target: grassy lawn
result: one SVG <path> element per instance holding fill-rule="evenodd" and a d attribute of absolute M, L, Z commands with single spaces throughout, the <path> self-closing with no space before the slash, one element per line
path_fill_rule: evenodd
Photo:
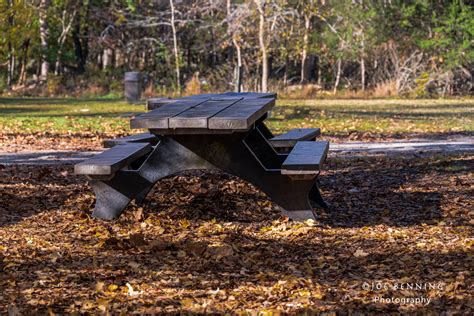
<path fill-rule="evenodd" d="M 128 126 L 129 118 L 135 113 L 144 111 L 144 105 L 130 105 L 121 100 L 91 100 L 69 99 L 0 99 L 0 126 L 3 133 L 9 132 L 22 134 L 27 133 L 47 132 L 54 133 L 83 133 L 87 132 L 111 134 L 122 133 L 129 130 Z"/>
<path fill-rule="evenodd" d="M 326 136 L 344 136 L 356 131 L 360 133 L 372 133 L 386 135 L 420 133 L 440 133 L 465 132 L 474 130 L 474 99 L 452 99 L 448 100 L 279 100 L 268 121 L 271 128 L 278 132 L 297 127 L 321 127 Z M 121 100 L 44 99 L 0 99 L 0 130 L 2 134 L 27 134 L 47 132 L 51 134 L 91 134 L 109 135 L 129 133 L 129 118 L 133 115 L 144 111 L 144 105 L 130 105 Z"/>
<path fill-rule="evenodd" d="M 328 135 L 344 135 L 352 131 L 391 134 L 400 133 L 438 133 L 474 131 L 474 100 L 470 99 L 464 100 L 283 100 L 278 103 L 271 120 L 271 127 L 276 130 L 286 130 L 290 128 L 316 126 L 321 127 L 323 132 Z"/>

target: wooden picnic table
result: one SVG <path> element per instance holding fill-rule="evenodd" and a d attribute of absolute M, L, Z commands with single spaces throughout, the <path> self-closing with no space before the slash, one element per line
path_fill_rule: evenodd
<path fill-rule="evenodd" d="M 316 180 L 327 154 L 329 146 L 327 141 L 313 141 L 320 133 L 319 128 L 295 129 L 285 134 L 276 136 L 267 128 L 264 122 L 270 110 L 274 107 L 276 95 L 271 93 L 226 93 L 200 95 L 176 99 L 155 99 L 148 102 L 153 104 L 152 110 L 131 119 L 131 128 L 148 129 L 148 133 L 130 136 L 105 142 L 109 150 L 75 166 L 76 174 L 87 175 L 96 194 L 97 200 L 93 215 L 97 217 L 109 219 L 117 217 L 133 199 L 139 202 L 143 200 L 154 184 L 160 179 L 185 170 L 202 169 L 217 169 L 237 176 L 252 183 L 263 191 L 280 207 L 285 214 L 295 219 L 303 219 L 314 218 L 313 207 L 328 208 L 320 194 Z"/>

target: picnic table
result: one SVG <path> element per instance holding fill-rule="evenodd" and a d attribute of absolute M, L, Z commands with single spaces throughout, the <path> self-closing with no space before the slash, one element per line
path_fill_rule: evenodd
<path fill-rule="evenodd" d="M 314 141 L 320 133 L 320 128 L 295 129 L 284 134 L 275 136 L 264 123 L 268 113 L 275 105 L 276 94 L 271 93 L 225 93 L 199 95 L 175 99 L 159 99 L 149 100 L 148 105 L 152 110 L 131 119 L 131 128 L 148 129 L 146 133 L 105 141 L 104 146 L 111 148 L 90 159 L 75 165 L 75 173 L 87 176 L 96 196 L 96 202 L 93 217 L 108 219 L 117 218 L 132 200 L 142 202 L 155 183 L 160 179 L 186 170 L 205 169 L 216 169 L 236 176 L 253 184 L 267 194 L 273 202 L 280 206 L 284 214 L 296 220 L 314 219 L 313 207 L 327 208 L 317 185 L 317 178 L 327 155 L 329 145 L 328 141 Z"/>

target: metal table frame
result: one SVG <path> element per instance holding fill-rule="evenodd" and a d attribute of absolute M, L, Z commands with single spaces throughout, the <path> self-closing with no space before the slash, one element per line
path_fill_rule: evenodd
<path fill-rule="evenodd" d="M 281 207 L 285 215 L 297 220 L 314 219 L 313 207 L 320 207 L 325 209 L 328 207 L 321 196 L 317 183 L 317 177 L 311 177 L 307 179 L 297 179 L 281 174 L 280 166 L 288 155 L 279 153 L 266 140 L 272 135 L 261 119 L 253 128 L 245 132 L 236 132 L 229 134 L 183 134 L 157 135 L 159 141 L 148 155 L 132 164 L 127 170 L 122 169 L 116 172 L 111 179 L 92 178 L 90 183 L 94 190 L 97 198 L 93 216 L 108 219 L 117 218 L 133 198 L 138 202 L 143 201 L 147 194 L 158 180 L 186 170 L 205 169 L 219 170 L 236 176 L 251 183 L 268 195 L 275 203 Z"/>

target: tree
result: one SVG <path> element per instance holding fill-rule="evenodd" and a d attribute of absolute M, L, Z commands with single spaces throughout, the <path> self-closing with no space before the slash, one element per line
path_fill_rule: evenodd
<path fill-rule="evenodd" d="M 183 83 L 198 73 L 202 83 L 210 89 L 224 90 L 232 83 L 231 74 L 235 71 L 238 91 L 242 80 L 238 75 L 245 72 L 245 89 L 267 91 L 271 86 L 283 88 L 297 80 L 303 85 L 315 78 L 317 70 L 318 84 L 335 92 L 341 87 L 354 90 L 372 89 L 385 84 L 395 86 L 399 94 L 407 94 L 426 89 L 446 94 L 471 93 L 472 85 L 474 16 L 472 7 L 464 0 L 368 1 L 358 0 L 329 2 L 321 0 L 240 0 L 152 1 L 130 0 L 98 1 L 46 0 L 0 0 L 0 61 L 0 87 L 46 81 L 49 71 L 54 71 L 56 75 L 88 75 L 90 81 L 97 81 L 106 88 L 121 79 L 124 71 L 135 69 L 148 73 L 154 85 L 165 93 L 170 86 L 178 93 Z M 81 77 L 70 76 L 71 81 Z"/>
<path fill-rule="evenodd" d="M 48 51 L 49 27 L 47 19 L 47 11 L 51 0 L 40 0 L 38 11 L 39 17 L 39 24 L 40 28 L 39 29 L 40 33 L 42 58 L 41 63 L 40 79 L 44 81 L 47 80 L 49 69 Z"/>
<path fill-rule="evenodd" d="M 180 55 L 178 45 L 176 28 L 175 23 L 175 17 L 176 13 L 174 5 L 174 0 L 170 0 L 171 16 L 170 23 L 172 31 L 173 39 L 173 48 L 175 61 L 176 81 L 176 87 L 178 91 L 179 92 L 181 88 L 180 79 Z"/>
<path fill-rule="evenodd" d="M 57 39 L 57 55 L 55 65 L 55 74 L 59 76 L 61 64 L 61 59 L 64 47 L 65 42 L 73 24 L 77 13 L 77 8 L 74 4 L 67 0 L 63 1 L 58 1 L 55 7 L 63 6 L 59 19 L 61 29 L 59 37 Z"/>
<path fill-rule="evenodd" d="M 15 61 L 14 52 L 12 45 L 12 40 L 10 37 L 7 41 L 8 58 L 7 77 L 7 85 L 10 86 L 12 85 L 14 70 Z M 7 10 L 10 12 L 6 16 L 7 25 L 9 25 L 10 29 L 13 27 L 14 21 L 14 17 L 12 7 L 13 5 L 11 0 L 7 0 Z"/>
<path fill-rule="evenodd" d="M 301 54 L 301 66 L 300 83 L 304 84 L 307 83 L 308 79 L 309 72 L 308 67 L 308 56 L 309 42 L 310 34 L 312 30 L 312 20 L 314 16 L 318 13 L 318 8 L 314 1 L 315 0 L 311 0 L 307 1 L 301 1 L 301 7 L 298 11 L 302 12 L 304 24 L 303 31 L 303 40 Z"/>
<path fill-rule="evenodd" d="M 0 75 L 6 74 L 6 83 L 9 88 L 15 84 L 15 80 L 20 85 L 26 81 L 26 74 L 27 66 L 31 52 L 31 46 L 37 32 L 37 17 L 31 6 L 24 1 L 17 1 L 9 0 L 0 3 L 0 21 L 6 21 L 6 23 L 0 23 L 0 69 L 6 66 L 6 73 L 0 72 Z"/>
<path fill-rule="evenodd" d="M 243 65 L 241 44 L 240 42 L 244 33 L 245 29 L 244 24 L 246 19 L 250 18 L 250 10 L 249 6 L 245 3 L 237 5 L 234 9 L 233 7 L 232 9 L 231 0 L 227 0 L 226 11 L 227 33 L 230 38 L 233 45 L 235 49 L 237 57 L 237 61 L 235 69 L 236 79 L 235 85 L 235 89 L 237 92 L 241 92 L 242 78 L 242 69 Z"/>
<path fill-rule="evenodd" d="M 450 70 L 466 64 L 474 62 L 474 45 L 473 41 L 474 35 L 474 12 L 470 6 L 461 0 L 455 0 L 442 11 L 437 10 L 432 13 L 432 21 L 433 27 L 431 36 L 420 41 L 421 48 L 429 50 L 436 55 L 440 66 L 445 69 Z"/>
<path fill-rule="evenodd" d="M 266 0 L 254 0 L 258 12 L 259 20 L 258 37 L 261 53 L 261 64 L 262 68 L 261 87 L 261 92 L 267 92 L 268 86 L 268 78 L 269 74 L 268 67 L 268 58 L 266 38 L 266 14 L 265 12 Z"/>

